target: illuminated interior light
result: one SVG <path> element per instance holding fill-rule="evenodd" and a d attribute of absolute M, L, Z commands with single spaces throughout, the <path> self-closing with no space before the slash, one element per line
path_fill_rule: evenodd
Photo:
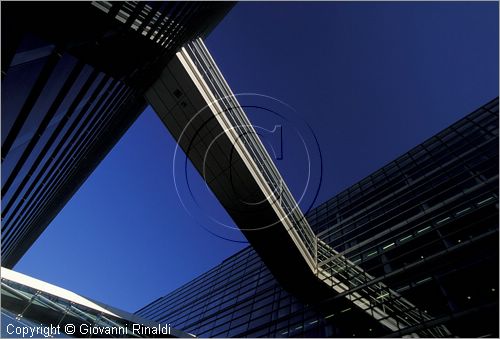
<path fill-rule="evenodd" d="M 385 250 L 395 245 L 394 241 L 393 243 L 387 245 L 383 247 L 383 250 Z"/>
<path fill-rule="evenodd" d="M 417 285 L 428 281 L 433 279 L 431 278 L 433 277 L 428 277 L 426 278 L 421 280 L 415 283 L 417 284 Z"/>
<path fill-rule="evenodd" d="M 493 199 L 494 199 L 494 197 L 490 197 L 477 203 L 478 206 L 483 204 Z"/>
<path fill-rule="evenodd" d="M 424 228 L 417 231 L 417 233 L 420 233 L 425 231 L 431 228 L 431 226 L 428 226 Z"/>
<path fill-rule="evenodd" d="M 388 294 L 390 293 L 386 293 L 384 294 L 379 296 L 375 299 L 380 299 L 385 297 L 390 295 Z"/>
<path fill-rule="evenodd" d="M 326 319 L 330 318 L 334 316 L 334 314 L 331 314 L 325 317 L 325 319 Z"/>
<path fill-rule="evenodd" d="M 444 222 L 450 219 L 450 217 L 447 217 L 437 222 L 437 224 L 443 223 Z"/>
<path fill-rule="evenodd" d="M 472 207 L 468 207 L 456 213 L 456 215 L 459 215 L 464 213 L 470 210 L 471 208 Z"/>
<path fill-rule="evenodd" d="M 411 238 L 412 237 L 414 236 L 410 234 L 410 235 L 407 236 L 400 239 L 399 241 L 401 242 Z"/>

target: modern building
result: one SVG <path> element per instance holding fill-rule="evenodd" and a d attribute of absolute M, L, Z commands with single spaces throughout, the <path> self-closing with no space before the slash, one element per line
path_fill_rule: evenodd
<path fill-rule="evenodd" d="M 432 320 L 422 325 L 428 327 L 439 325 L 446 327 L 449 336 L 476 337 L 498 337 L 498 325 L 498 99 L 495 99 L 308 213 L 309 224 L 320 239 L 372 276 L 418 307 L 423 313 L 432 315 Z M 229 258 L 208 272 L 169 294 L 154 301 L 137 312 L 141 316 L 160 322 L 169 322 L 181 329 L 199 336 L 236 337 L 263 337 L 383 336 L 392 334 L 371 317 L 345 301 L 341 295 L 315 303 L 309 303 L 287 291 L 263 262 L 254 249 L 250 246 Z M 380 300 L 390 299 L 386 307 L 392 307 L 389 292 L 375 296 Z M 294 274 L 292 265 L 283 264 Z"/>
<path fill-rule="evenodd" d="M 160 77 L 146 93 L 147 99 L 178 143 L 183 152 L 205 180 L 212 191 L 249 241 L 253 248 L 283 288 L 306 304 L 323 305 L 329 313 L 328 300 L 336 299 L 335 306 L 346 305 L 357 313 L 369 316 L 373 322 L 372 331 L 394 335 L 445 336 L 452 335 L 446 325 L 430 312 L 422 308 L 395 290 L 380 277 L 371 273 L 350 258 L 349 252 L 337 249 L 331 239 L 317 233 L 299 208 L 279 172 L 201 39 L 197 39 L 185 45 L 165 68 Z M 364 241 L 382 238 L 391 229 L 379 230 L 382 234 L 373 234 Z M 391 197 L 399 192 L 391 192 Z"/>
<path fill-rule="evenodd" d="M 497 335 L 494 320 L 498 315 L 498 193 L 498 100 L 494 100 L 348 190 L 304 216 L 245 113 L 204 44 L 203 39 L 231 7 L 233 3 L 161 2 L 101 2 L 84 3 L 2 4 L 2 95 L 2 163 L 2 265 L 10 269 L 21 257 L 149 103 L 186 155 L 251 245 L 216 268 L 168 296 L 159 299 L 138 312 L 138 316 L 201 336 L 412 336 Z M 23 302 L 13 300 L 11 313 L 17 313 Z M 3 279 L 7 290 L 24 289 Z M 479 324 L 478 328 L 464 325 L 464 318 Z M 449 282 L 458 279 L 466 282 L 459 287 Z M 35 301 L 46 299 L 24 295 Z"/>
<path fill-rule="evenodd" d="M 117 2 L 98 1 L 94 2 L 2 2 L 2 240 L 2 267 L 12 267 L 28 249 L 130 126 L 147 105 L 144 94 L 181 46 L 193 38 L 206 36 L 234 4 L 230 2 Z"/>

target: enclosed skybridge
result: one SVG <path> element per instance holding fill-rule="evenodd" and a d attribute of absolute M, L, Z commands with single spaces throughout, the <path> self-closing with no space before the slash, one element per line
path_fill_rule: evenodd
<path fill-rule="evenodd" d="M 436 337 L 451 336 L 450 332 L 429 314 L 423 311 L 326 244 L 317 237 L 312 230 L 249 120 L 222 75 L 202 40 L 198 39 L 185 45 L 163 71 L 160 78 L 146 93 L 146 98 L 210 188 L 259 255 L 283 286 L 308 303 L 323 305 L 325 300 L 334 299 L 336 303 L 354 308 L 366 314 L 383 328 L 388 336 L 415 336 Z"/>

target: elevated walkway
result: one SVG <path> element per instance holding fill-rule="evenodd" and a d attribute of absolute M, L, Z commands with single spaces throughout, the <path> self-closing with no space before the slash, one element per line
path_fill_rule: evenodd
<path fill-rule="evenodd" d="M 202 41 L 198 39 L 185 45 L 163 71 L 161 77 L 146 93 L 146 98 L 221 203 L 272 272 L 282 285 L 306 302 L 315 303 L 341 295 L 351 305 L 366 313 L 386 329 L 389 335 L 405 335 L 431 337 L 451 336 L 445 326 L 435 325 L 432 316 L 424 312 L 330 247 L 315 235 L 254 129 Z"/>

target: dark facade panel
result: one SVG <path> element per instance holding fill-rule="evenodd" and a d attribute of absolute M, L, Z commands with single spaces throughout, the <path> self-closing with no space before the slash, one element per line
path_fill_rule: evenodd
<path fill-rule="evenodd" d="M 345 300 L 329 306 L 330 313 L 321 313 L 313 306 L 304 304 L 281 287 L 270 271 L 251 247 L 247 247 L 208 272 L 170 294 L 155 301 L 136 313 L 142 317 L 162 323 L 170 323 L 175 327 L 202 337 L 324 337 L 337 336 L 342 337 L 380 335 L 388 333 L 383 327 L 367 315 L 355 308 L 351 308 Z"/>
<path fill-rule="evenodd" d="M 313 210 L 307 216 L 311 226 L 322 240 L 414 304 L 423 312 L 433 315 L 433 322 L 419 325 L 424 328 L 443 324 L 453 335 L 466 337 L 498 336 L 498 99 L 495 99 Z M 249 246 L 210 271 L 166 296 L 158 299 L 136 313 L 156 321 L 170 323 L 183 330 L 202 336 L 269 336 L 273 337 L 328 336 L 378 336 L 391 335 L 374 320 L 347 303 L 342 294 L 309 306 L 286 291 L 274 277 L 253 249 Z M 418 331 L 423 328 L 410 328 L 403 335 Z M 382 293 L 377 298 L 383 300 L 389 298 Z M 391 300 L 384 303 L 391 308 Z"/>
<path fill-rule="evenodd" d="M 2 266 L 12 267 L 26 251 L 145 108 L 144 92 L 181 45 L 193 38 L 206 35 L 234 4 L 227 3 L 170 2 L 103 2 L 2 3 Z"/>

